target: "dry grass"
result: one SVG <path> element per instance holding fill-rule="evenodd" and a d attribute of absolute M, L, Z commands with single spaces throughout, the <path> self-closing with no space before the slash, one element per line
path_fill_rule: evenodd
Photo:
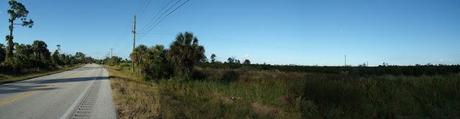
<path fill-rule="evenodd" d="M 139 78 L 119 69 L 113 67 L 109 67 L 108 69 L 110 73 L 111 85 L 113 93 L 114 101 L 117 108 L 118 118 L 123 119 L 136 119 L 157 118 L 160 116 L 159 111 L 159 106 L 158 89 L 155 83 L 151 83 L 144 81 Z"/>
<path fill-rule="evenodd" d="M 199 119 L 216 118 L 268 118 L 279 119 L 318 118 L 458 118 L 460 113 L 460 94 L 460 78 L 460 74 L 423 76 L 364 76 L 344 74 L 333 74 L 286 72 L 274 70 L 223 69 L 198 69 L 203 77 L 192 80 L 186 80 L 173 78 L 168 80 L 159 80 L 154 83 L 145 81 L 130 74 L 128 70 L 122 67 L 110 69 L 115 100 L 120 118 L 195 118 Z"/>

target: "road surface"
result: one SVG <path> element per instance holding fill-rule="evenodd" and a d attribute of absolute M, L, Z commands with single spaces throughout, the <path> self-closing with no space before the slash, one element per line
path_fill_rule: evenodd
<path fill-rule="evenodd" d="M 78 118 L 105 119 L 112 119 L 116 118 L 116 114 L 112 98 L 110 83 L 108 79 L 108 72 L 101 66 L 94 64 L 89 64 L 73 70 L 55 74 L 32 79 L 19 82 L 0 85 L 0 119 L 61 119 Z"/>

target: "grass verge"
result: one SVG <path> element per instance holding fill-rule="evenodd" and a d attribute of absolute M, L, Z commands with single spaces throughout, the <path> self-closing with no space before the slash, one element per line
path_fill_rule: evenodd
<path fill-rule="evenodd" d="M 75 65 L 73 66 L 65 66 L 61 68 L 54 70 L 41 71 L 37 72 L 30 73 L 18 75 L 13 75 L 1 74 L 0 72 L 0 84 L 10 83 L 20 81 L 34 78 L 44 76 L 49 75 L 66 71 L 78 68 L 82 66 L 83 65 Z"/>
<path fill-rule="evenodd" d="M 117 67 L 105 66 L 108 70 L 112 89 L 113 97 L 117 109 L 118 118 L 123 119 L 137 119 L 158 118 L 160 115 L 159 110 L 159 106 L 158 89 L 155 83 L 148 82 L 143 80 L 137 76 L 132 74 L 129 70 Z"/>
<path fill-rule="evenodd" d="M 405 76 L 384 75 L 380 76 L 366 76 L 343 74 L 306 73 L 292 72 L 286 72 L 273 70 L 231 69 L 200 69 L 202 78 L 193 80 L 173 79 L 150 82 L 131 74 L 127 67 L 110 67 L 114 98 L 117 105 L 120 118 L 252 118 L 285 118 L 289 119 L 310 118 L 343 118 L 347 119 L 366 118 L 460 118 L 460 94 L 460 74 Z"/>

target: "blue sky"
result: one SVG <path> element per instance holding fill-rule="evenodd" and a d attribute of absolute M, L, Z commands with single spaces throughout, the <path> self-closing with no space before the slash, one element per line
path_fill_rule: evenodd
<path fill-rule="evenodd" d="M 377 65 L 386 62 L 399 65 L 432 63 L 437 64 L 460 64 L 460 0 L 191 0 L 178 10 L 169 16 L 148 34 L 144 28 L 158 12 L 163 7 L 171 0 L 95 0 L 21 0 L 30 11 L 30 16 L 36 23 L 32 29 L 16 27 L 15 32 L 15 42 L 24 43 L 30 43 L 34 40 L 42 40 L 47 42 L 50 50 L 55 50 L 57 44 L 62 45 L 62 50 L 68 53 L 80 51 L 97 58 L 105 57 L 113 47 L 113 54 L 127 58 L 132 48 L 132 36 L 131 31 L 133 15 L 137 13 L 139 38 L 137 42 L 151 46 L 158 44 L 169 46 L 177 33 L 187 31 L 193 32 L 199 39 L 201 44 L 205 46 L 207 55 L 215 53 L 218 59 L 222 61 L 229 57 L 235 57 L 239 59 L 247 58 L 257 63 L 314 65 L 343 65 L 345 54 L 348 58 L 348 64 L 357 65 L 368 61 L 370 65 Z M 0 3 L 0 36 L 5 36 L 8 32 L 6 11 L 8 6 L 6 0 Z"/>

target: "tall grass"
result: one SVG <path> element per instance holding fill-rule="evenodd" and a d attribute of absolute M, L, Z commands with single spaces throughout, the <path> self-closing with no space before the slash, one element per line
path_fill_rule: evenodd
<path fill-rule="evenodd" d="M 160 114 L 159 113 L 159 103 L 158 88 L 154 85 L 157 83 L 153 83 L 142 80 L 139 76 L 131 73 L 129 68 L 122 65 L 123 66 L 108 67 L 110 74 L 111 85 L 113 93 L 113 98 L 117 108 L 117 113 L 118 118 L 125 119 L 133 119 L 155 118 L 159 118 Z"/>
<path fill-rule="evenodd" d="M 211 118 L 322 118 L 460 118 L 460 78 L 459 74 L 424 76 L 393 76 L 389 75 L 379 76 L 359 76 L 343 74 L 300 73 L 290 72 L 242 70 L 218 69 L 201 69 L 205 76 L 203 80 L 166 80 L 158 81 L 161 93 L 161 111 L 166 117 Z"/>
<path fill-rule="evenodd" d="M 391 75 L 356 75 L 344 73 L 340 74 L 297 72 L 286 72 L 275 70 L 261 70 L 246 68 L 231 69 L 219 68 L 198 68 L 194 74 L 196 80 L 186 80 L 178 78 L 168 79 L 149 82 L 145 86 L 125 86 L 123 82 L 115 86 L 135 88 L 131 93 L 148 96 L 152 93 L 154 98 L 132 97 L 123 97 L 130 99 L 133 103 L 126 102 L 124 103 L 140 106 L 132 109 L 139 109 L 138 112 L 149 113 L 151 109 L 140 108 L 143 103 L 147 106 L 158 104 L 158 115 L 152 118 L 286 118 L 290 119 L 303 118 L 417 118 L 460 118 L 460 74 L 429 75 L 413 76 Z M 158 92 L 148 92 L 154 89 Z M 132 96 L 127 93 L 123 95 Z M 144 101 L 134 101 L 139 99 Z"/>
<path fill-rule="evenodd" d="M 345 80 L 331 78 L 311 77 L 311 79 L 305 80 L 302 97 L 302 101 L 305 109 L 303 109 L 304 116 L 309 116 L 329 118 L 416 118 L 460 118 L 460 104 L 459 102 L 460 96 L 457 91 L 460 91 L 460 79 L 459 75 L 446 75 L 438 76 L 421 76 L 417 77 L 409 76 L 389 76 L 371 77 L 359 79 Z"/>

